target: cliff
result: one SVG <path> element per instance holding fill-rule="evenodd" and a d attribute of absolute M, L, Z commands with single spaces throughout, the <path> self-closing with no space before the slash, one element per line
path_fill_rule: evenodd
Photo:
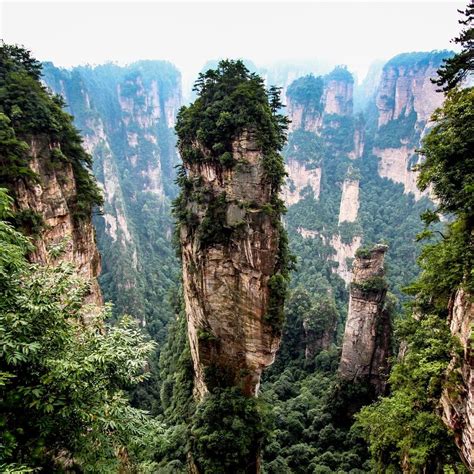
<path fill-rule="evenodd" d="M 353 259 L 362 237 L 351 230 L 352 235 L 348 235 L 349 224 L 357 222 L 360 203 L 358 162 L 364 151 L 365 138 L 363 121 L 353 118 L 353 100 L 354 78 L 345 67 L 336 67 L 333 71 L 323 77 L 306 76 L 298 79 L 291 84 L 287 92 L 288 114 L 291 121 L 291 131 L 284 151 L 286 160 L 287 182 L 283 192 L 285 203 L 289 206 L 299 205 L 289 210 L 303 216 L 314 215 L 313 223 L 308 219 L 303 225 L 296 214 L 294 219 L 295 229 L 304 238 L 320 236 L 325 246 L 332 247 L 333 251 L 328 252 L 327 259 L 338 263 L 331 268 L 348 284 L 352 275 L 347 264 L 348 259 Z M 332 207 L 337 199 L 338 211 Z M 317 232 L 312 226 L 319 223 Z M 333 217 L 337 217 L 335 222 L 329 222 Z"/>
<path fill-rule="evenodd" d="M 187 165 L 191 181 L 201 180 L 201 192 L 209 194 L 221 208 L 217 210 L 224 228 L 234 233 L 231 239 L 203 248 L 202 237 L 192 231 L 189 226 L 181 226 L 181 235 L 183 266 L 183 279 L 190 343 L 195 372 L 195 390 L 200 399 L 207 390 L 209 382 L 206 378 L 206 371 L 215 371 L 230 378 L 232 385 L 241 386 L 243 393 L 253 396 L 257 393 L 262 370 L 273 362 L 280 340 L 279 334 L 274 332 L 266 317 L 269 308 L 270 292 L 269 281 L 275 271 L 279 242 L 279 233 L 270 216 L 261 211 L 264 206 L 270 204 L 272 195 L 270 186 L 265 184 L 262 152 L 251 133 L 244 133 L 234 143 L 232 153 L 240 169 L 224 171 L 213 165 Z M 212 203 L 204 205 L 191 201 L 187 206 L 196 208 L 199 225 L 211 217 Z M 212 234 L 209 239 L 218 239 L 218 235 Z"/>
<path fill-rule="evenodd" d="M 435 78 L 443 59 L 449 57 L 450 53 L 446 51 L 427 53 L 404 53 L 393 58 L 384 66 L 375 98 L 375 104 L 377 111 L 377 132 L 374 144 L 373 152 L 379 159 L 379 175 L 404 185 L 405 192 L 412 192 L 418 200 L 422 196 L 416 185 L 416 174 L 411 169 L 418 159 L 414 151 L 419 145 L 420 139 L 428 128 L 431 114 L 443 103 L 443 95 L 436 92 L 436 85 L 431 82 L 431 78 Z"/>
<path fill-rule="evenodd" d="M 464 463 L 470 470 L 474 472 L 474 357 L 472 345 L 472 330 L 474 322 L 474 307 L 471 295 L 460 288 L 453 297 L 450 304 L 448 321 L 450 325 L 451 333 L 459 340 L 462 350 L 460 357 L 453 357 L 451 375 L 455 369 L 458 381 L 453 388 L 444 390 L 441 400 L 443 421 L 454 434 L 454 439 Z"/>
<path fill-rule="evenodd" d="M 56 68 L 50 63 L 45 64 L 43 80 L 51 89 L 65 97 L 77 125 L 82 131 L 85 147 L 94 158 L 94 172 L 103 189 L 105 201 L 102 215 L 95 218 L 99 248 L 102 254 L 103 267 L 100 279 L 105 298 L 113 302 L 117 313 L 132 313 L 148 330 L 153 337 L 162 340 L 165 336 L 165 325 L 173 314 L 166 296 L 178 277 L 178 265 L 171 245 L 172 223 L 170 216 L 170 204 L 176 193 L 174 165 L 178 162 L 173 129 L 176 115 L 182 101 L 180 75 L 174 66 L 164 61 L 140 61 L 125 67 L 110 64 L 94 67 L 77 67 L 71 70 Z"/>
<path fill-rule="evenodd" d="M 354 80 L 352 75 L 346 68 L 339 66 L 325 76 L 316 77 L 311 74 L 297 79 L 291 83 L 286 92 L 287 104 L 287 112 L 290 119 L 290 131 L 301 129 L 320 134 L 323 124 L 324 116 L 336 115 L 341 116 L 351 116 L 353 111 L 353 92 Z"/>
<path fill-rule="evenodd" d="M 15 199 L 15 210 L 18 216 L 34 216 L 41 221 L 41 231 L 32 235 L 35 249 L 30 255 L 31 261 L 43 264 L 56 264 L 61 261 L 72 262 L 80 275 L 90 282 L 90 292 L 86 300 L 90 303 L 101 304 L 102 298 L 97 279 L 100 272 L 100 256 L 96 246 L 95 233 L 90 214 L 78 219 L 75 207 L 78 197 L 78 186 L 72 165 L 68 162 L 58 162 L 55 152 L 60 151 L 60 145 L 53 142 L 46 134 L 28 137 L 28 147 L 29 165 L 36 175 L 35 181 L 17 180 L 9 184 Z M 26 233 L 31 234 L 34 230 L 26 223 Z M 25 221 L 20 217 L 21 223 Z"/>
<path fill-rule="evenodd" d="M 175 206 L 181 247 L 184 291 L 189 340 L 194 367 L 194 385 L 196 398 L 201 401 L 206 393 L 218 387 L 238 387 L 246 397 L 257 395 L 262 370 L 273 362 L 280 342 L 283 317 L 282 308 L 286 284 L 286 238 L 280 222 L 278 209 L 281 205 L 278 195 L 284 173 L 282 159 L 277 151 L 284 138 L 284 127 L 276 121 L 285 119 L 271 111 L 259 80 L 250 76 L 242 63 L 223 61 L 215 73 L 216 78 L 207 80 L 201 87 L 201 94 L 195 102 L 180 112 L 177 128 L 183 168 L 178 178 L 182 192 Z M 239 119 L 231 111 L 242 87 L 253 89 L 257 99 L 246 103 L 245 119 L 249 125 L 239 128 Z M 272 139 L 259 126 L 260 121 L 266 121 L 276 134 Z M 194 127 L 202 121 L 201 113 L 208 117 L 208 132 Z M 226 115 L 227 129 L 217 129 L 213 116 L 220 121 Z M 222 102 L 223 90 L 229 99 Z"/>
<path fill-rule="evenodd" d="M 368 382 L 373 386 L 375 393 L 379 395 L 385 392 L 389 368 L 389 358 L 391 354 L 391 325 L 390 316 L 385 307 L 385 302 L 387 286 L 384 276 L 384 258 L 387 247 L 379 244 L 369 251 L 358 251 L 353 266 L 353 279 L 351 284 L 348 314 L 343 340 L 342 353 L 339 368 L 339 374 L 342 379 L 350 381 Z"/>
<path fill-rule="evenodd" d="M 64 103 L 47 91 L 40 81 L 42 66 L 21 48 L 2 44 L 0 51 L 2 103 L 0 109 L 0 187 L 6 187 L 14 199 L 12 223 L 32 239 L 35 249 L 28 257 L 34 262 L 54 265 L 62 261 L 70 262 L 77 268 L 77 272 L 91 284 L 87 298 L 90 303 L 100 304 L 102 300 L 97 278 L 100 271 L 100 258 L 96 246 L 94 229 L 91 222 L 93 209 L 102 202 L 99 190 L 90 172 L 91 158 L 85 151 L 78 130 L 73 126 L 71 116 L 64 111 Z"/>

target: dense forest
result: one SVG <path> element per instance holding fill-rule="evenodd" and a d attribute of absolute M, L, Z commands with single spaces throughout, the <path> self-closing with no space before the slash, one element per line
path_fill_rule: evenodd
<path fill-rule="evenodd" d="M 381 67 L 380 85 L 354 108 L 358 87 L 348 69 L 340 65 L 326 75 L 303 74 L 289 84 L 269 85 L 241 60 L 213 62 L 196 80 L 192 103 L 182 107 L 179 71 L 167 61 L 142 61 L 123 67 L 111 64 L 67 70 L 37 61 L 24 47 L 0 44 L 0 471 L 7 473 L 47 472 L 134 473 L 363 473 L 472 472 L 474 461 L 469 440 L 472 397 L 472 343 L 474 147 L 474 109 L 472 25 L 474 6 L 471 2 L 462 13 L 462 31 L 454 41 L 461 52 L 401 53 Z M 342 347 L 359 344 L 357 330 L 346 326 L 352 310 L 365 302 L 377 302 L 374 334 L 365 335 L 377 345 L 383 332 L 388 349 L 377 354 L 390 369 L 379 388 L 369 376 L 345 377 L 341 368 Z M 402 108 L 395 90 L 382 81 L 399 73 L 414 80 Z M 428 99 L 441 106 L 428 119 L 417 95 L 429 86 L 440 90 Z M 374 274 L 365 275 L 381 248 L 386 261 Z M 405 160 L 400 168 L 391 167 L 391 155 Z M 95 234 L 103 265 L 98 262 Z"/>

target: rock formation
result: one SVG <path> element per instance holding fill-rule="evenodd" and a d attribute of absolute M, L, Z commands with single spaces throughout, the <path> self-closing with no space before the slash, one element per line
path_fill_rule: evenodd
<path fill-rule="evenodd" d="M 420 138 L 424 133 L 429 124 L 430 116 L 443 102 L 443 95 L 436 92 L 436 85 L 431 83 L 430 79 L 436 77 L 436 72 L 444 59 L 451 54 L 445 51 L 429 53 L 404 53 L 393 58 L 384 66 L 375 99 L 375 103 L 378 113 L 378 131 L 373 150 L 374 155 L 380 157 L 379 168 L 379 175 L 404 185 L 405 191 L 415 194 L 415 198 L 420 198 L 421 194 L 416 187 L 416 174 L 410 170 L 418 159 L 414 151 L 419 145 Z"/>
<path fill-rule="evenodd" d="M 324 78 L 325 82 L 324 93 L 324 113 L 327 115 L 333 115 L 348 116 L 352 115 L 353 109 L 353 90 L 354 80 L 352 74 L 346 69 L 342 67 L 337 67 Z"/>
<path fill-rule="evenodd" d="M 202 238 L 188 226 L 182 224 L 180 236 L 182 248 L 183 279 L 189 337 L 195 373 L 195 391 L 199 400 L 205 394 L 212 377 L 227 377 L 232 385 L 240 386 L 244 394 L 255 395 L 258 390 L 262 370 L 273 362 L 280 342 L 280 333 L 274 331 L 266 317 L 270 301 L 269 280 L 275 272 L 279 242 L 279 232 L 271 217 L 261 209 L 270 203 L 272 198 L 271 187 L 265 182 L 262 152 L 251 133 L 245 132 L 233 143 L 232 154 L 237 163 L 233 169 L 223 170 L 219 164 L 185 164 L 191 181 L 201 183 L 201 192 L 209 195 L 211 200 L 206 203 L 191 201 L 188 206 L 200 224 L 213 217 L 210 210 L 214 203 L 220 203 L 217 217 L 224 229 L 216 228 L 210 238 L 218 238 L 217 232 L 232 232 L 232 238 L 203 248 Z"/>
<path fill-rule="evenodd" d="M 343 222 L 354 222 L 357 218 L 359 206 L 359 180 L 352 178 L 348 178 L 344 180 L 342 190 L 342 194 L 340 206 L 339 219 L 339 224 Z"/>
<path fill-rule="evenodd" d="M 44 264 L 56 264 L 60 261 L 71 262 L 78 269 L 78 274 L 86 279 L 90 284 L 90 292 L 86 300 L 91 303 L 101 304 L 102 298 L 97 279 L 100 272 L 100 257 L 96 245 L 95 234 L 90 215 L 79 219 L 74 214 L 74 204 L 77 199 L 77 184 L 71 163 L 65 162 L 59 162 L 54 157 L 54 153 L 59 150 L 59 145 L 54 143 L 47 135 L 30 136 L 28 142 L 29 148 L 28 153 L 30 157 L 29 165 L 37 176 L 36 182 L 20 180 L 10 183 L 15 199 L 15 211 L 23 215 L 34 214 L 42 218 L 42 232 L 35 237 L 33 230 L 33 242 L 36 248 L 29 257 L 32 261 Z"/>
<path fill-rule="evenodd" d="M 55 67 L 50 63 L 45 64 L 43 81 L 55 92 L 63 95 L 84 138 L 84 146 L 94 158 L 94 172 L 103 188 L 104 198 L 103 216 L 95 217 L 98 245 L 102 255 L 102 275 L 104 296 L 113 302 L 117 312 L 133 314 L 141 323 L 153 325 L 152 332 L 159 330 L 161 338 L 165 336 L 164 326 L 172 314 L 165 295 L 175 283 L 179 269 L 171 244 L 172 222 L 170 216 L 170 203 L 176 194 L 174 166 L 178 163 L 173 130 L 176 114 L 182 102 L 180 76 L 175 66 L 162 61 L 141 61 L 125 67 L 110 64 L 96 67 L 76 67 L 69 71 Z"/>
<path fill-rule="evenodd" d="M 339 275 L 345 282 L 347 286 L 351 281 L 353 277 L 353 273 L 350 267 L 350 263 L 354 258 L 361 244 L 362 239 L 361 236 L 354 236 L 350 242 L 344 242 L 339 234 L 335 234 L 329 242 L 334 251 L 330 258 L 339 264 L 333 271 Z"/>
<path fill-rule="evenodd" d="M 320 191 L 321 172 L 321 168 L 307 168 L 303 163 L 290 159 L 286 165 L 286 169 L 288 176 L 286 185 L 283 189 L 283 199 L 288 206 L 298 203 L 302 199 L 304 192 L 307 187 L 310 187 L 313 193 L 314 199 L 318 199 Z"/>
<path fill-rule="evenodd" d="M 454 357 L 452 363 L 452 370 L 457 370 L 460 380 L 452 390 L 445 389 L 441 399 L 443 421 L 454 434 L 454 438 L 463 460 L 470 470 L 474 472 L 474 357 L 472 343 L 472 330 L 474 322 L 474 307 L 471 294 L 466 293 L 463 289 L 459 289 L 452 299 L 449 310 L 449 320 L 451 333 L 459 339 L 462 349 L 461 358 Z"/>
<path fill-rule="evenodd" d="M 389 371 L 389 358 L 391 354 L 391 324 L 389 312 L 384 308 L 387 286 L 384 276 L 384 257 L 387 247 L 383 245 L 378 245 L 368 251 L 358 251 L 353 266 L 353 272 L 354 276 L 351 284 L 348 314 L 343 341 L 342 353 L 339 368 L 339 374 L 342 379 L 350 381 L 367 382 L 373 386 L 376 394 L 383 394 L 385 390 Z"/>

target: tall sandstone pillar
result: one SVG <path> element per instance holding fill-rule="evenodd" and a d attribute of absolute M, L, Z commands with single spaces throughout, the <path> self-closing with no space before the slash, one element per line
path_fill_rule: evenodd
<path fill-rule="evenodd" d="M 208 383 L 215 384 L 215 377 L 228 380 L 226 385 L 238 385 L 245 395 L 257 394 L 262 369 L 273 363 L 280 341 L 280 334 L 275 332 L 266 317 L 269 307 L 269 281 L 277 266 L 279 242 L 279 231 L 272 221 L 272 217 L 263 208 L 271 203 L 272 193 L 271 186 L 265 182 L 265 176 L 262 164 L 263 155 L 251 133 L 245 132 L 232 144 L 232 155 L 237 164 L 231 169 L 224 169 L 218 163 L 185 164 L 190 180 L 200 183 L 200 189 L 206 200 L 190 199 L 187 206 L 195 212 L 196 222 L 206 233 L 197 231 L 187 225 L 181 226 L 182 263 L 184 290 L 189 338 L 195 373 L 195 390 L 199 399 L 208 391 Z"/>
<path fill-rule="evenodd" d="M 198 402 L 216 387 L 238 387 L 244 396 L 255 396 L 258 391 L 262 370 L 273 362 L 280 343 L 287 275 L 286 236 L 279 218 L 284 206 L 279 196 L 284 173 L 283 159 L 279 153 L 285 139 L 286 119 L 276 113 L 278 94 L 267 93 L 260 78 L 249 73 L 241 62 L 223 61 L 217 71 L 210 71 L 196 83 L 200 95 L 193 104 L 182 109 L 178 117 L 177 129 L 183 166 L 178 179 L 182 192 L 175 205 L 181 250 L 185 306 L 190 346 L 194 368 L 194 390 Z"/>
<path fill-rule="evenodd" d="M 378 245 L 368 251 L 359 251 L 353 264 L 353 278 L 350 290 L 349 310 L 345 329 L 341 359 L 339 367 L 339 374 L 342 379 L 357 382 L 369 382 L 374 388 L 376 394 L 381 394 L 385 391 L 389 369 L 389 358 L 391 354 L 391 338 L 392 332 L 390 316 L 385 307 L 387 285 L 384 276 L 384 257 L 387 247 L 383 245 Z"/>

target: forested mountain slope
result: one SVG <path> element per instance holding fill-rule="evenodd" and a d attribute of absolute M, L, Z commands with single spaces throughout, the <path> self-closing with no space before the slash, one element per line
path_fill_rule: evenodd
<path fill-rule="evenodd" d="M 104 191 L 103 215 L 95 218 L 99 249 L 102 255 L 103 266 L 100 282 L 105 299 L 114 302 L 116 313 L 132 313 L 155 339 L 163 340 L 165 334 L 164 327 L 172 312 L 168 302 L 168 292 L 179 280 L 176 260 L 171 247 L 172 221 L 170 214 L 170 203 L 176 194 L 174 167 L 177 163 L 174 130 L 175 117 L 181 104 L 181 83 L 179 71 L 169 63 L 157 61 L 142 61 L 123 68 L 110 64 L 94 67 L 78 67 L 71 70 L 58 69 L 50 63 L 44 64 L 43 79 L 50 88 L 64 97 L 84 138 L 84 145 L 94 158 L 94 172 Z"/>

